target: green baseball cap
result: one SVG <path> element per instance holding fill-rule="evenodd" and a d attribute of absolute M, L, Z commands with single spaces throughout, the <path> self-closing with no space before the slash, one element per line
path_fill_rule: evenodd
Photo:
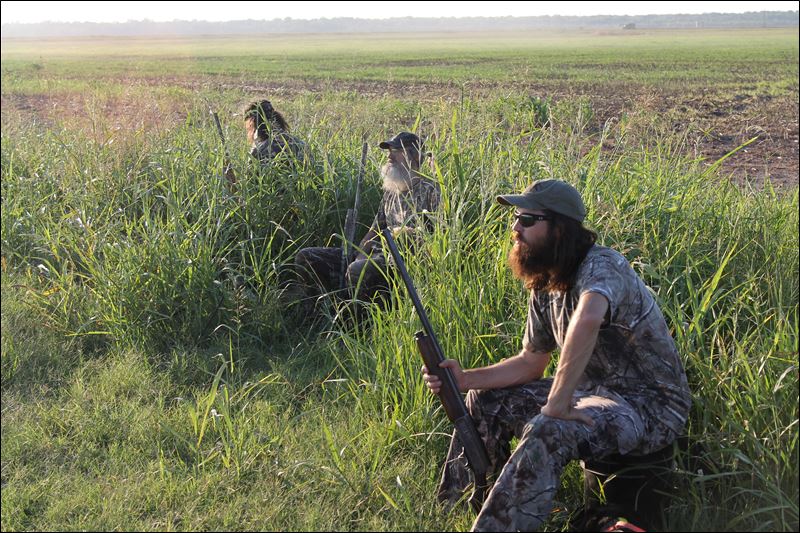
<path fill-rule="evenodd" d="M 536 182 L 531 185 L 521 194 L 498 195 L 497 200 L 500 204 L 532 210 L 549 210 L 582 222 L 586 215 L 586 209 L 579 192 L 569 184 L 559 180 L 549 179 Z"/>

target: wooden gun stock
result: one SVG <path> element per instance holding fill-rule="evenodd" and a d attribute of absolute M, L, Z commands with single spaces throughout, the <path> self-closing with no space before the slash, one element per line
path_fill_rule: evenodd
<path fill-rule="evenodd" d="M 441 380 L 442 385 L 438 395 L 448 417 L 454 425 L 458 436 L 464 448 L 468 463 L 475 476 L 475 489 L 469 501 L 474 510 L 479 513 L 485 497 L 487 471 L 489 467 L 489 461 L 484 444 L 477 431 L 449 369 L 439 367 L 439 363 L 445 359 L 438 353 L 430 337 L 423 331 L 419 331 L 414 335 L 418 348 L 429 373 L 436 375 Z"/>

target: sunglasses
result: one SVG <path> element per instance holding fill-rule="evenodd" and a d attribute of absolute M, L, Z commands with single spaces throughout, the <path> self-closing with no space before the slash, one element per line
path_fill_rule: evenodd
<path fill-rule="evenodd" d="M 534 225 L 538 221 L 544 221 L 551 220 L 550 216 L 534 214 L 527 213 L 523 213 L 515 212 L 512 216 L 519 222 L 521 226 L 526 228 Z"/>

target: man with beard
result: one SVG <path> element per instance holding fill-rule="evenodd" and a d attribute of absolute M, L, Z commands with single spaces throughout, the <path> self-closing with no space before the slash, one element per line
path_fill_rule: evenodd
<path fill-rule="evenodd" d="M 571 459 L 590 461 L 616 454 L 630 457 L 648 455 L 670 446 L 683 431 L 689 411 L 690 393 L 682 363 L 664 318 L 651 293 L 620 253 L 595 244 L 596 234 L 582 226 L 586 211 L 578 191 L 563 181 L 543 179 L 519 194 L 497 196 L 498 203 L 515 207 L 510 268 L 531 292 L 521 353 L 496 364 L 463 371 L 458 362 L 449 358 L 439 366 L 450 368 L 461 391 L 468 391 L 466 404 L 487 447 L 494 484 L 473 525 L 473 531 L 533 531 L 542 524 L 550 513 L 563 469 Z M 440 501 L 455 505 L 471 483 L 461 444 L 454 433 L 438 493 Z M 554 377 L 542 378 L 555 349 L 561 350 Z M 441 389 L 441 381 L 423 367 L 424 378 L 433 394 Z M 519 438 L 517 448 L 511 453 L 510 440 Z"/>
<path fill-rule="evenodd" d="M 251 103 L 244 111 L 244 117 L 247 141 L 250 145 L 250 155 L 264 168 L 277 163 L 284 165 L 307 164 L 311 161 L 306 143 L 289 133 L 289 126 L 282 114 L 276 111 L 269 100 L 262 100 Z M 237 179 L 232 165 L 226 160 L 224 172 L 224 177 L 231 192 L 235 192 L 237 188 Z"/>
<path fill-rule="evenodd" d="M 259 164 L 261 168 L 267 168 L 273 165 L 278 165 L 290 168 L 295 165 L 309 164 L 311 160 L 306 143 L 289 133 L 289 126 L 283 115 L 276 110 L 268 99 L 250 103 L 244 110 L 244 118 L 247 140 L 251 147 L 250 154 Z M 257 300 L 252 286 L 247 286 L 245 275 L 240 272 L 241 264 L 223 259 L 223 268 L 233 282 L 234 289 L 244 291 L 253 302 Z M 224 176 L 228 193 L 238 194 L 237 178 L 226 153 Z M 286 182 L 275 181 L 275 196 L 287 194 Z"/>
<path fill-rule="evenodd" d="M 276 111 L 269 100 L 264 100 L 251 103 L 245 110 L 244 115 L 248 141 L 251 145 L 250 154 L 264 166 L 268 166 L 274 162 L 281 162 L 288 163 L 303 162 L 307 156 L 305 143 L 289 133 L 289 127 L 282 114 Z"/>
<path fill-rule="evenodd" d="M 345 282 L 352 297 L 361 300 L 369 300 L 378 293 L 388 288 L 385 256 L 381 247 L 380 232 L 386 228 L 391 228 L 395 236 L 415 240 L 421 230 L 432 225 L 430 215 L 437 210 L 440 199 L 440 188 L 436 182 L 419 174 L 420 166 L 425 157 L 424 148 L 418 136 L 409 132 L 401 132 L 390 140 L 380 143 L 379 147 L 388 151 L 388 160 L 381 170 L 383 181 L 383 197 L 373 223 L 358 246 L 359 251 L 354 261 L 349 264 L 345 273 Z M 296 266 L 306 285 L 325 291 L 334 291 L 340 289 L 342 247 L 312 247 L 299 250 L 295 260 Z"/>

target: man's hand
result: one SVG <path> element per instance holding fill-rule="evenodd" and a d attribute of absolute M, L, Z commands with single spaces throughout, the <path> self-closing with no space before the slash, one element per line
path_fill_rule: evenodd
<path fill-rule="evenodd" d="M 446 359 L 439 364 L 440 368 L 449 368 L 453 376 L 457 386 L 460 392 L 466 392 L 468 389 L 466 381 L 466 375 L 458 361 L 451 359 Z M 428 367 L 422 366 L 423 378 L 431 392 L 434 394 L 438 394 L 441 388 L 442 384 L 441 380 L 436 375 L 429 373 Z"/>
<path fill-rule="evenodd" d="M 412 229 L 407 226 L 399 226 L 392 228 L 392 234 L 395 239 L 401 238 L 404 235 L 411 231 L 411 230 Z"/>
<path fill-rule="evenodd" d="M 542 407 L 540 413 L 546 416 L 567 420 L 577 420 L 591 427 L 594 423 L 593 419 L 583 411 L 570 405 L 563 407 L 554 406 L 550 401 Z"/>
<path fill-rule="evenodd" d="M 224 176 L 226 180 L 233 190 L 236 185 L 236 177 L 232 165 L 226 164 L 224 172 Z"/>

